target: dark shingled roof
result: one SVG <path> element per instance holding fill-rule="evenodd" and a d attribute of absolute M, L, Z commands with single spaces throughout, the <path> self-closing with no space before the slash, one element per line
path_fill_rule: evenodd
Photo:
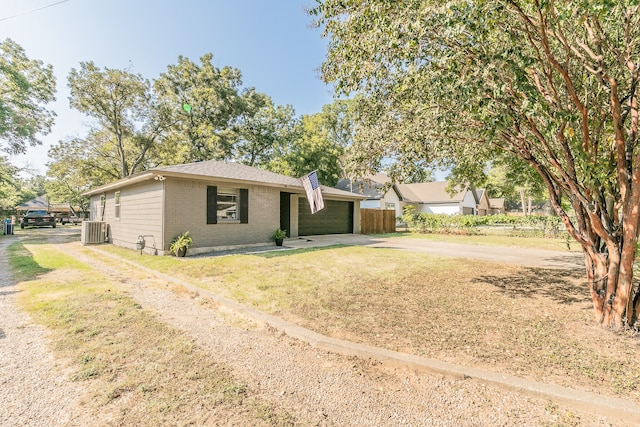
<path fill-rule="evenodd" d="M 126 186 L 134 183 L 151 179 L 156 175 L 176 176 L 188 178 L 209 178 L 251 183 L 256 183 L 285 188 L 303 193 L 305 192 L 300 179 L 287 176 L 238 163 L 210 160 L 206 161 L 153 168 L 134 176 L 127 178 L 87 191 L 85 195 L 96 194 L 104 190 Z M 354 198 L 359 198 L 354 194 L 334 188 L 320 185 L 323 194 Z"/>

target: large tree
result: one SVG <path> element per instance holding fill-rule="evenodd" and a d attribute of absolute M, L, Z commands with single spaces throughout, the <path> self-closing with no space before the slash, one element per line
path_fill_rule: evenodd
<path fill-rule="evenodd" d="M 369 158 L 377 159 L 383 152 L 411 150 L 431 160 L 449 158 L 471 171 L 499 153 L 517 157 L 537 172 L 547 188 L 552 205 L 573 238 L 582 246 L 590 293 L 597 322 L 614 328 L 636 323 L 640 306 L 640 294 L 634 284 L 633 270 L 640 217 L 640 148 L 638 144 L 638 88 L 640 68 L 640 7 L 636 0 L 569 0 L 561 2 L 536 0 L 455 0 L 444 2 L 429 0 L 389 0 L 365 1 L 319 0 L 312 13 L 331 41 L 322 75 L 340 91 L 365 93 L 361 118 L 364 129 L 377 129 L 378 142 L 359 143 Z M 571 209 L 562 208 L 565 200 Z"/>
<path fill-rule="evenodd" d="M 19 169 L 11 164 L 6 157 L 0 155 L 0 210 L 5 211 L 12 211 L 15 206 L 21 202 L 22 194 L 19 181 Z"/>
<path fill-rule="evenodd" d="M 295 112 L 291 106 L 276 106 L 268 95 L 259 93 L 252 89 L 244 90 L 242 95 L 243 105 L 242 111 L 235 121 L 233 128 L 237 136 L 237 140 L 233 150 L 235 160 L 250 166 L 261 167 L 269 163 L 280 151 L 281 147 L 291 146 L 296 136 L 297 122 Z"/>
<path fill-rule="evenodd" d="M 110 132 L 103 131 L 101 132 L 91 132 L 84 138 L 77 138 L 61 141 L 49 149 L 48 156 L 50 160 L 47 164 L 48 168 L 47 175 L 51 180 L 47 182 L 47 194 L 55 201 L 60 203 L 65 202 L 70 203 L 74 206 L 79 206 L 84 212 L 88 206 L 86 198 L 82 196 L 83 192 L 91 188 L 105 184 L 121 178 L 121 167 L 120 156 L 113 141 L 113 137 Z"/>
<path fill-rule="evenodd" d="M 512 209 L 519 208 L 523 215 L 531 215 L 534 203 L 539 204 L 543 204 L 547 202 L 548 198 L 547 191 L 538 174 L 525 163 L 520 161 L 516 162 L 511 161 L 507 163 L 502 162 L 500 158 L 491 164 L 486 177 L 482 184 L 486 189 L 490 197 L 504 198 L 507 209 Z"/>
<path fill-rule="evenodd" d="M 0 46 L 0 146 L 4 151 L 13 154 L 26 152 L 27 146 L 34 146 L 41 143 L 37 138 L 37 134 L 46 134 L 50 131 L 55 115 L 53 111 L 45 108 L 46 104 L 55 100 L 55 82 L 52 65 L 43 65 L 42 61 L 29 59 L 22 48 L 16 43 L 10 39 L 6 39 Z"/>
<path fill-rule="evenodd" d="M 96 119 L 97 125 L 92 133 L 106 132 L 111 136 L 108 140 L 117 156 L 119 167 L 119 177 L 126 177 L 144 169 L 149 153 L 161 138 L 168 124 L 159 117 L 157 104 L 149 82 L 140 75 L 123 70 L 105 68 L 100 70 L 93 62 L 82 62 L 78 70 L 72 69 L 68 77 L 71 94 L 69 100 L 72 107 Z"/>
<path fill-rule="evenodd" d="M 302 116 L 292 135 L 294 138 L 290 144 L 281 146 L 270 163 L 265 166 L 270 170 L 290 176 L 299 177 L 317 169 L 318 179 L 323 185 L 333 186 L 337 184 L 338 180 L 344 177 L 344 166 L 341 161 L 346 149 L 351 144 L 352 130 L 349 101 L 337 101 L 332 104 L 325 105 L 320 113 Z"/>
<path fill-rule="evenodd" d="M 231 158 L 237 135 L 233 128 L 234 122 L 241 113 L 245 104 L 239 92 L 242 83 L 240 70 L 227 66 L 220 68 L 213 65 L 213 55 L 209 53 L 202 56 L 198 64 L 180 55 L 177 64 L 168 66 L 167 70 L 153 83 L 160 102 L 161 115 L 167 123 L 171 123 L 171 130 L 168 134 L 167 147 L 172 147 L 171 151 L 178 154 L 171 162 L 187 162 L 216 159 L 221 160 Z"/>

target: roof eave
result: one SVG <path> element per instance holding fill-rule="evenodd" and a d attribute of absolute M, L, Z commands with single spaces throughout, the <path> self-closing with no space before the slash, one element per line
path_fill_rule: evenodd
<path fill-rule="evenodd" d="M 104 193 L 111 190 L 135 184 L 141 182 L 152 179 L 156 174 L 153 174 L 150 170 L 137 175 L 121 179 L 108 184 L 103 185 L 89 190 L 82 193 L 82 196 L 89 197 L 98 194 Z"/>
<path fill-rule="evenodd" d="M 285 189 L 294 193 L 305 194 L 304 186 L 300 185 L 264 182 L 234 178 L 228 178 L 205 175 L 151 169 L 137 176 L 125 178 L 87 191 L 81 194 L 89 197 L 98 194 L 146 181 L 160 176 L 165 177 L 211 181 L 234 184 L 259 185 L 268 187 Z M 333 199 L 354 200 L 364 200 L 366 197 L 347 192 L 349 194 L 338 194 L 324 191 L 325 197 L 329 197 Z M 323 190 L 331 190 L 331 187 L 321 186 Z"/>

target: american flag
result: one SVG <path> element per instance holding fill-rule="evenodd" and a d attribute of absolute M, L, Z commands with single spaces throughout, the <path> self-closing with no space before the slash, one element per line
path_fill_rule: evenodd
<path fill-rule="evenodd" d="M 316 171 L 314 171 L 301 178 L 302 183 L 305 190 L 312 214 L 314 214 L 324 208 L 324 204 L 320 186 L 318 180 Z"/>

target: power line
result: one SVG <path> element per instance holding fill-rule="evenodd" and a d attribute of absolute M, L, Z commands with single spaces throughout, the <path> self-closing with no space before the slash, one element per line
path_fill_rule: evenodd
<path fill-rule="evenodd" d="M 57 2 L 53 3 L 40 7 L 28 11 L 22 12 L 17 14 L 2 18 L 0 18 L 0 22 L 14 18 L 32 13 L 41 10 L 58 5 L 66 2 L 70 0 L 62 0 Z"/>

